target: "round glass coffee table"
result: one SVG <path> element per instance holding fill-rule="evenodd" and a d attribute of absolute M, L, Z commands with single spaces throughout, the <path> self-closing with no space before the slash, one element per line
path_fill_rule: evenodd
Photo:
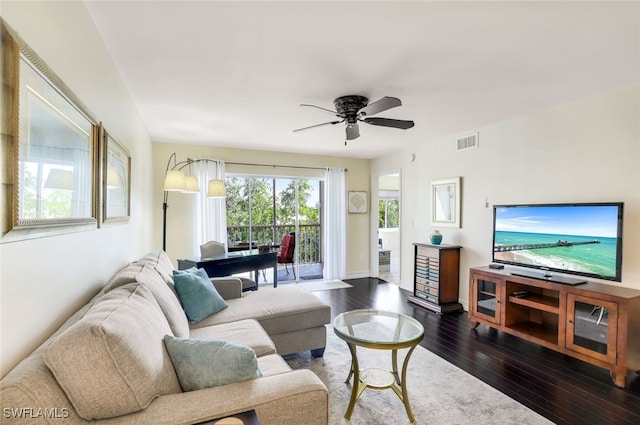
<path fill-rule="evenodd" d="M 355 405 L 362 392 L 367 388 L 380 390 L 390 388 L 395 392 L 403 403 L 411 423 L 415 423 L 415 419 L 411 409 L 407 393 L 406 382 L 407 367 L 411 355 L 415 348 L 424 336 L 424 328 L 418 321 L 406 315 L 387 311 L 366 309 L 350 311 L 338 315 L 333 322 L 334 331 L 338 337 L 344 340 L 347 344 L 352 356 L 351 368 L 345 383 L 349 382 L 353 375 L 354 381 L 350 401 L 344 418 L 350 420 Z M 360 370 L 356 350 L 357 346 L 372 349 L 391 350 L 391 371 L 378 368 L 371 368 Z M 401 374 L 399 376 L 397 362 L 399 349 L 409 348 L 403 362 Z"/>

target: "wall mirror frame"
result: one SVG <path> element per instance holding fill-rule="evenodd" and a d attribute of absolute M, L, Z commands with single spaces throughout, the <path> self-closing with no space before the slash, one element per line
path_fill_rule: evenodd
<path fill-rule="evenodd" d="M 461 177 L 453 177 L 449 178 L 436 180 L 431 181 L 431 225 L 441 227 L 450 227 L 461 228 L 461 202 L 460 189 Z"/>
<path fill-rule="evenodd" d="M 103 128 L 101 137 L 102 151 L 102 183 L 103 203 L 102 214 L 103 222 L 108 223 L 119 221 L 127 221 L 130 217 L 131 161 L 131 157 L 127 149 L 119 143 Z"/>
<path fill-rule="evenodd" d="M 2 139 L 0 150 L 0 201 L 0 243 L 97 228 L 99 199 L 98 180 L 98 152 L 99 126 L 79 100 L 62 81 L 42 60 L 4 21 L 0 20 L 2 52 L 1 72 L 2 76 L 2 114 L 0 118 L 0 132 Z"/>

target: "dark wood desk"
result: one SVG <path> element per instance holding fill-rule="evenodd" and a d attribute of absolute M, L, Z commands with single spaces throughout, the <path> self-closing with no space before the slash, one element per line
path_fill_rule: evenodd
<path fill-rule="evenodd" d="M 260 245 L 260 246 L 256 243 L 252 244 L 250 248 L 248 243 L 243 243 L 227 247 L 228 252 L 232 252 L 243 251 L 251 249 L 260 249 L 268 251 L 271 251 L 279 249 L 281 245 L 280 244 Z"/>
<path fill-rule="evenodd" d="M 251 243 L 251 247 L 248 242 L 244 243 L 240 243 L 233 245 L 229 244 L 227 248 L 228 252 L 232 252 L 243 251 L 252 249 L 256 249 L 258 245 L 257 242 L 255 242 Z"/>
<path fill-rule="evenodd" d="M 237 273 L 254 271 L 256 285 L 258 282 L 258 274 L 260 269 L 273 268 L 273 277 L 274 287 L 277 287 L 277 252 L 266 252 L 260 253 L 258 249 L 235 252 L 231 252 L 208 258 L 203 258 L 199 260 L 183 259 L 178 259 L 178 268 L 182 270 L 195 267 L 204 269 L 209 277 L 219 277 L 228 276 Z"/>

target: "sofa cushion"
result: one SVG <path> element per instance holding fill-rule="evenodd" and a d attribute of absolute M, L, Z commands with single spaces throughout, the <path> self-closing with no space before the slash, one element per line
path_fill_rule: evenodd
<path fill-rule="evenodd" d="M 284 360 L 282 356 L 275 354 L 259 357 L 257 358 L 258 366 L 263 377 L 276 375 L 291 372 L 292 370 L 288 363 Z"/>
<path fill-rule="evenodd" d="M 186 270 L 174 270 L 173 273 L 175 287 L 187 317 L 193 321 L 199 321 L 228 307 L 225 301 L 219 294 L 215 288 L 204 270 L 193 267 Z"/>
<path fill-rule="evenodd" d="M 174 268 L 173 264 L 167 254 L 161 250 L 150 252 L 138 260 L 137 259 L 136 263 L 144 265 L 145 264 L 149 264 L 158 272 L 165 282 L 172 287 L 173 285 L 173 272 Z"/>
<path fill-rule="evenodd" d="M 241 298 L 227 300 L 228 308 L 197 323 L 190 323 L 191 329 L 237 321 L 250 318 L 257 320 L 267 333 L 271 335 L 308 329 L 316 327 L 322 327 L 331 321 L 331 311 L 330 306 L 324 303 L 318 296 L 299 287 L 290 285 L 276 288 L 266 288 L 253 292 L 245 292 Z"/>
<path fill-rule="evenodd" d="M 249 319 L 234 322 L 194 329 L 191 330 L 190 337 L 195 339 L 222 340 L 250 347 L 256 354 L 259 357 L 276 353 L 276 349 L 274 343 L 257 321 Z"/>
<path fill-rule="evenodd" d="M 162 280 L 158 279 L 158 275 L 151 269 L 149 265 L 145 265 L 144 269 L 138 276 L 139 282 L 145 285 L 151 292 L 158 303 L 174 335 L 178 337 L 188 337 L 190 332 L 188 320 L 179 300 L 175 294 Z"/>
<path fill-rule="evenodd" d="M 142 271 L 144 265 L 141 264 L 131 263 L 119 270 L 106 284 L 103 289 L 105 293 L 122 286 L 126 284 L 136 282 L 136 275 Z"/>
<path fill-rule="evenodd" d="M 153 264 L 146 262 L 136 262 L 130 264 L 122 269 L 105 285 L 104 292 L 108 292 L 123 285 L 134 282 L 145 284 L 151 292 L 158 303 L 168 322 L 171 328 L 173 335 L 180 337 L 189 337 L 189 327 L 188 320 L 177 296 L 172 289 L 173 284 L 169 285 L 165 281 L 157 271 Z"/>
<path fill-rule="evenodd" d="M 160 395 L 179 393 L 181 389 L 163 342 L 164 335 L 170 334 L 171 330 L 157 302 L 145 285 L 132 283 L 110 291 L 91 307 L 84 317 L 56 337 L 45 350 L 44 357 L 47 365 L 73 405 L 78 415 L 87 420 L 115 417 L 144 409 L 156 397 Z"/>
<path fill-rule="evenodd" d="M 183 391 L 193 391 L 261 377 L 262 375 L 259 369 L 255 352 L 249 347 L 225 341 L 177 338 L 166 334 L 164 341 Z"/>

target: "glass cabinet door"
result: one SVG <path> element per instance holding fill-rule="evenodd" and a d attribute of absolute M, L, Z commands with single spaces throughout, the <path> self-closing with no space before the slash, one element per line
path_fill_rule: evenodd
<path fill-rule="evenodd" d="M 472 300 L 470 308 L 473 310 L 472 313 L 477 316 L 496 323 L 500 323 L 500 318 L 501 306 L 498 288 L 501 282 L 487 277 L 478 275 L 472 277 Z"/>
<path fill-rule="evenodd" d="M 616 357 L 617 326 L 618 308 L 616 303 L 601 300 L 597 300 L 573 294 L 567 294 L 567 313 L 566 344 L 567 348 L 610 363 L 615 363 Z"/>

